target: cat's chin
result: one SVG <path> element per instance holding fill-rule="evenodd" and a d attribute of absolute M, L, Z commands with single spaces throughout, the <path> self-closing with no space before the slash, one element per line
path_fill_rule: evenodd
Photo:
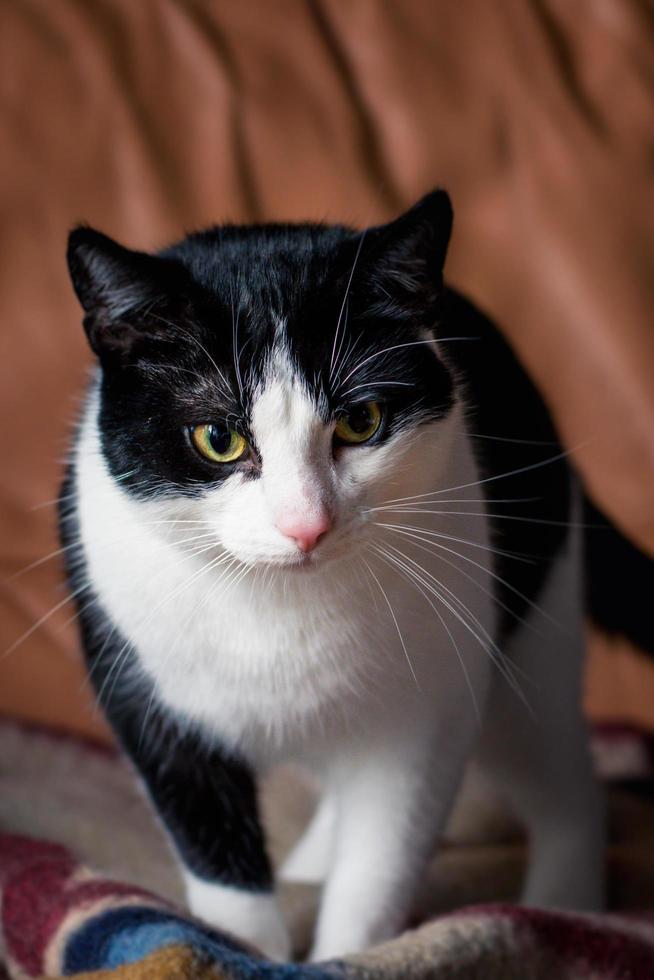
<path fill-rule="evenodd" d="M 347 551 L 339 549 L 331 549 L 323 551 L 304 553 L 298 553 L 287 557 L 274 560 L 264 559 L 254 563 L 258 567 L 270 569 L 272 572 L 289 573 L 296 575 L 307 575 L 318 574 L 328 567 L 332 568 L 334 564 L 347 557 Z"/>
<path fill-rule="evenodd" d="M 270 566 L 282 572 L 290 572 L 296 574 L 309 574 L 321 571 L 325 567 L 333 562 L 337 556 L 333 555 L 319 556 L 315 556 L 312 554 L 299 554 L 287 560 L 276 562 Z"/>

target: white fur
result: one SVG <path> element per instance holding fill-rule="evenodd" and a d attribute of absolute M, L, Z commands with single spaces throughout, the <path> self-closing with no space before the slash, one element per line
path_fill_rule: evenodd
<path fill-rule="evenodd" d="M 209 923 L 256 946 L 267 956 L 275 960 L 287 960 L 290 954 L 290 940 L 275 896 L 228 887 L 205 881 L 185 870 L 184 877 L 189 904 L 195 914 Z"/>
<path fill-rule="evenodd" d="M 235 473 L 217 489 L 195 499 L 137 501 L 121 490 L 108 472 L 99 448 L 96 395 L 90 399 L 77 453 L 80 522 L 91 581 L 115 623 L 138 651 L 141 666 L 166 704 L 239 752 L 260 770 L 283 758 L 304 761 L 322 781 L 331 817 L 289 864 L 291 876 L 322 875 L 329 864 L 313 956 L 336 956 L 390 936 L 402 926 L 425 857 L 442 827 L 476 738 L 493 670 L 483 631 L 494 634 L 487 521 L 479 519 L 464 526 L 454 516 L 422 517 L 422 527 L 469 540 L 472 544 L 442 542 L 478 563 L 470 565 L 439 549 L 408 550 L 407 540 L 375 522 L 399 523 L 399 515 L 371 509 L 390 499 L 474 483 L 479 477 L 458 403 L 444 421 L 421 427 L 419 436 L 399 435 L 382 444 L 332 450 L 332 428 L 323 423 L 283 355 L 278 355 L 253 404 L 252 427 L 262 459 L 262 478 L 249 481 Z M 270 910 L 252 915 L 242 893 L 188 880 L 192 909 L 214 922 L 268 947 L 274 932 Z M 317 506 L 328 506 L 335 526 L 308 557 L 274 524 L 285 507 L 309 516 Z M 440 586 L 450 608 L 420 590 L 374 550 L 380 545 L 408 552 Z M 185 555 L 184 539 L 208 531 L 211 550 L 199 556 Z M 477 624 L 470 630 L 455 615 L 451 592 L 475 614 Z M 478 586 L 446 564 L 448 559 L 471 573 Z M 524 712 L 513 692 L 507 695 L 515 713 Z M 569 670 L 577 677 L 579 657 L 575 648 Z M 578 722 L 571 729 L 574 739 L 584 741 Z M 508 691 L 507 681 L 496 677 L 494 687 Z"/>

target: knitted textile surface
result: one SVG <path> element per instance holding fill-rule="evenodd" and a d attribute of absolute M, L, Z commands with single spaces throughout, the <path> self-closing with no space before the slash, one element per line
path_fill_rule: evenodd
<path fill-rule="evenodd" d="M 613 803 L 614 840 L 610 857 L 613 901 L 622 912 L 598 916 L 549 912 L 508 904 L 474 904 L 443 915 L 438 903 L 426 901 L 417 918 L 433 917 L 391 942 L 338 962 L 313 965 L 270 963 L 249 947 L 200 923 L 183 910 L 172 870 L 149 868 L 170 861 L 164 845 L 156 845 L 154 824 L 121 759 L 79 741 L 0 723 L 0 924 L 0 980 L 70 976 L 140 980 L 247 980 L 260 977 L 272 980 L 388 980 L 392 978 L 450 980 L 646 980 L 654 979 L 654 914 L 635 910 L 654 906 L 654 806 L 647 781 L 641 781 L 630 802 Z M 483 898 L 495 889 L 502 898 L 507 866 L 514 864 L 524 845 L 506 839 L 473 842 L 468 830 L 468 840 L 449 846 L 447 861 L 436 868 L 439 878 L 450 877 L 452 906 Z M 649 764 L 636 742 L 614 740 L 612 768 L 632 777 Z M 482 888 L 480 868 L 493 880 Z M 113 851 L 127 853 L 129 863 L 116 859 Z M 300 892 L 300 905 L 316 898 Z M 134 857 L 141 852 L 145 874 Z M 272 818 L 273 837 L 280 814 Z"/>
<path fill-rule="evenodd" d="M 654 918 L 560 914 L 500 905 L 472 907 L 429 923 L 381 947 L 330 965 L 274 965 L 225 935 L 210 930 L 145 891 L 104 878 L 79 865 L 63 846 L 4 834 L 0 838 L 0 880 L 2 887 L 2 928 L 7 972 L 10 978 L 76 976 L 133 980 L 204 980 L 264 978 L 271 980 L 317 980 L 385 978 L 469 978 L 473 980 L 511 980 L 520 978 L 578 980 L 630 978 L 644 980 L 654 977 Z"/>

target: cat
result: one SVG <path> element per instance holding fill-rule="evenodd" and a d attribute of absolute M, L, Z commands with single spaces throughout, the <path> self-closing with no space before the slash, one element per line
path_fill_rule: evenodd
<path fill-rule="evenodd" d="M 281 960 L 289 955 L 288 933 L 277 904 L 257 803 L 256 776 L 283 760 L 305 765 L 321 785 L 321 799 L 307 832 L 280 872 L 284 877 L 324 882 L 311 959 L 335 958 L 396 935 L 406 923 L 421 872 L 441 833 L 468 763 L 494 779 L 529 832 L 531 854 L 522 898 L 526 903 L 597 910 L 603 903 L 604 805 L 594 777 L 579 697 L 582 659 L 580 540 L 571 470 L 541 398 L 493 324 L 442 280 L 453 215 L 448 195 L 437 189 L 393 222 L 364 230 L 308 223 L 213 227 L 153 255 L 129 250 L 94 229 L 79 226 L 70 235 L 67 261 L 97 366 L 78 429 L 60 502 L 60 527 L 90 675 L 107 718 L 142 779 L 179 855 L 192 912 Z"/>

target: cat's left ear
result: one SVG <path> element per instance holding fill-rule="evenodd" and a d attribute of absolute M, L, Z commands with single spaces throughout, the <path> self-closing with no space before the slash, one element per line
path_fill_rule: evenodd
<path fill-rule="evenodd" d="M 73 286 L 84 311 L 84 325 L 91 347 L 101 359 L 127 360 L 133 350 L 142 348 L 144 342 L 160 339 L 170 333 L 165 317 L 173 295 L 182 293 L 183 270 L 175 263 L 163 258 L 128 249 L 102 233 L 88 227 L 77 227 L 69 236 L 67 259 Z"/>
<path fill-rule="evenodd" d="M 409 210 L 390 223 L 370 230 L 371 276 L 387 293 L 390 285 L 407 297 L 426 298 L 439 292 L 442 281 L 442 273 L 452 229 L 453 213 L 449 196 L 444 190 L 438 189 L 425 196 Z"/>

